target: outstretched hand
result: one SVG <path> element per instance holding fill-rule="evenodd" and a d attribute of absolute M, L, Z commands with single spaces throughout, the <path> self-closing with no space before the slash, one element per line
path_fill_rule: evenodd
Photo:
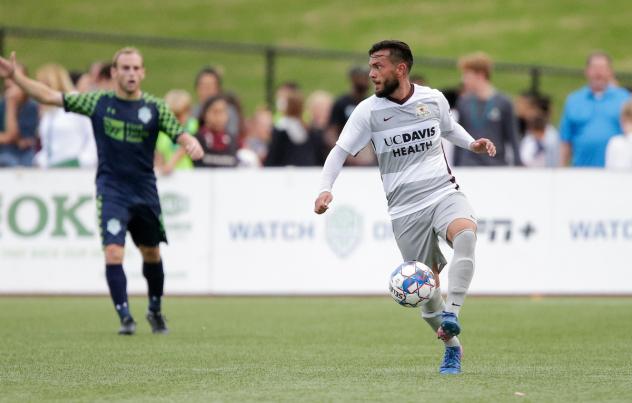
<path fill-rule="evenodd" d="M 328 191 L 325 191 L 320 193 L 315 202 L 314 212 L 317 214 L 322 214 L 327 211 L 329 205 L 333 199 L 333 197 L 332 193 Z"/>
<path fill-rule="evenodd" d="M 490 157 L 494 157 L 496 154 L 496 148 L 494 144 L 491 140 L 484 138 L 480 138 L 470 144 L 470 150 L 478 154 L 482 154 L 487 153 Z"/>
<path fill-rule="evenodd" d="M 4 79 L 12 78 L 16 70 L 16 57 L 15 52 L 12 52 L 9 59 L 6 59 L 0 56 L 0 77 Z"/>

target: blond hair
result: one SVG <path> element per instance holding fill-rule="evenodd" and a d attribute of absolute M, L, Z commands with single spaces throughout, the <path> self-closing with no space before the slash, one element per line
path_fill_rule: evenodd
<path fill-rule="evenodd" d="M 184 112 L 191 108 L 192 102 L 192 98 L 190 94 L 185 90 L 179 89 L 174 89 L 167 92 L 164 98 L 166 104 L 172 112 L 176 115 L 178 115 Z"/>
<path fill-rule="evenodd" d="M 480 73 L 484 75 L 487 79 L 490 79 L 493 68 L 493 62 L 490 56 L 483 52 L 477 52 L 461 57 L 458 62 L 458 66 L 461 71 L 472 71 L 476 73 Z"/>
<path fill-rule="evenodd" d="M 114 55 L 112 61 L 112 65 L 115 69 L 117 67 L 117 63 L 118 59 L 121 55 L 128 54 L 137 54 L 140 56 L 141 60 L 141 65 L 143 65 L 144 60 L 140 50 L 134 47 L 125 47 L 123 48 L 118 50 Z"/>
<path fill-rule="evenodd" d="M 37 80 L 45 84 L 54 90 L 65 93 L 71 92 L 75 90 L 73 83 L 67 70 L 61 65 L 54 63 L 49 63 L 42 66 L 37 70 L 36 75 Z"/>
<path fill-rule="evenodd" d="M 327 105 L 329 108 L 333 104 L 334 100 L 332 95 L 328 92 L 323 90 L 316 90 L 309 95 L 306 101 L 306 109 L 311 110 L 315 105 L 320 104 Z"/>

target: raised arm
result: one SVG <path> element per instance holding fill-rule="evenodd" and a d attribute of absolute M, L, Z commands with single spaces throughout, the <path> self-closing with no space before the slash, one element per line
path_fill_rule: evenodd
<path fill-rule="evenodd" d="M 440 123 L 443 137 L 458 147 L 480 154 L 485 153 L 491 157 L 496 156 L 496 148 L 492 141 L 485 138 L 480 138 L 476 140 L 457 122 L 455 120 L 450 112 L 449 105 L 442 93 L 438 92 L 440 94 L 439 98 L 441 117 Z"/>
<path fill-rule="evenodd" d="M 39 82 L 28 78 L 18 66 L 16 59 L 15 52 L 12 52 L 10 58 L 8 60 L 0 56 L 0 78 L 12 80 L 20 87 L 31 97 L 38 101 L 39 103 L 61 107 L 63 106 L 63 100 L 62 93 L 54 90 Z"/>

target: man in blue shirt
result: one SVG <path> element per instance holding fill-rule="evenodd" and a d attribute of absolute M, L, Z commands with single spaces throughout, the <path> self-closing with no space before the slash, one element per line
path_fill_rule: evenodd
<path fill-rule="evenodd" d="M 585 72 L 588 84 L 582 88 L 570 94 L 566 101 L 560 124 L 560 135 L 562 140 L 561 155 L 562 164 L 577 167 L 605 167 L 605 152 L 609 139 L 613 136 L 621 133 L 619 119 L 622 106 L 630 96 L 628 91 L 615 85 L 611 59 L 605 52 L 595 52 L 588 57 Z"/>
<path fill-rule="evenodd" d="M 16 66 L 15 52 L 9 60 L 0 57 L 0 77 L 11 79 L 27 93 L 40 103 L 62 107 L 66 110 L 86 115 L 91 119 L 97 147 L 98 165 L 96 179 L 98 216 L 102 241 L 104 247 L 107 282 L 114 305 L 121 321 L 120 334 L 130 335 L 135 332 L 136 324 L 129 311 L 126 286 L 127 282 L 122 266 L 126 233 L 129 231 L 143 258 L 143 274 L 147 280 L 149 301 L 147 318 L 154 333 L 167 334 L 167 328 L 161 312 L 161 298 L 163 293 L 164 275 L 159 245 L 166 240 L 153 166 L 154 149 L 159 131 L 166 133 L 194 159 L 202 158 L 202 150 L 198 141 L 184 130 L 163 101 L 141 91 L 140 85 L 145 76 L 142 56 L 136 48 L 123 48 L 114 55 L 111 71 L 115 86 L 114 91 L 100 91 L 78 94 L 63 94 L 25 76 Z"/>

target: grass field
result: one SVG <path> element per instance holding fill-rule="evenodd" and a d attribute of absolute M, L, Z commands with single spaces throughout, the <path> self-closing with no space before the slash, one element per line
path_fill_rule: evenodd
<path fill-rule="evenodd" d="M 334 0 L 311 1 L 269 0 L 184 0 L 176 2 L 165 0 L 147 1 L 110 0 L 104 4 L 79 0 L 60 0 L 53 2 L 42 0 L 0 0 L 0 25 L 57 28 L 125 34 L 135 34 L 319 48 L 363 52 L 375 41 L 386 38 L 400 38 L 410 43 L 415 54 L 455 58 L 468 52 L 484 50 L 500 61 L 581 67 L 587 54 L 594 49 L 605 49 L 613 54 L 616 69 L 632 72 L 632 53 L 626 39 L 632 36 L 632 8 L 627 0 L 560 0 L 556 1 L 480 0 L 465 2 L 458 0 L 428 0 L 413 2 L 405 0 L 354 0 L 342 3 Z M 192 89 L 193 74 L 204 64 L 223 66 L 226 86 L 242 96 L 247 112 L 264 102 L 264 59 L 262 55 L 238 55 L 219 52 L 203 52 L 144 48 L 148 70 L 146 89 L 161 96 L 170 88 Z M 73 69 L 85 69 L 91 61 L 109 58 L 118 47 L 126 44 L 98 45 L 37 39 L 20 39 L 8 37 L 5 50 L 15 49 L 26 64 L 33 70 L 44 62 L 57 61 Z M 345 71 L 354 62 L 350 60 L 331 61 L 282 57 L 277 60 L 277 81 L 298 80 L 307 91 L 322 88 L 337 94 L 346 90 Z M 542 82 L 544 91 L 554 96 L 557 115 L 566 94 L 584 83 L 581 78 L 545 77 Z M 459 78 L 456 69 L 441 69 L 418 65 L 414 70 L 424 74 L 431 85 L 440 88 L 456 85 Z M 528 88 L 528 76 L 503 73 L 494 77 L 498 87 L 507 92 L 515 93 Z"/>
<path fill-rule="evenodd" d="M 107 298 L 0 298 L 0 401 L 310 401 L 549 402 L 630 401 L 632 394 L 632 347 L 630 343 L 632 299 L 570 298 L 523 299 L 471 298 L 462 312 L 463 342 L 465 347 L 464 374 L 454 377 L 436 374 L 442 348 L 414 310 L 399 307 L 387 298 L 172 298 L 165 302 L 172 332 L 169 336 L 153 336 L 145 323 L 140 323 L 138 334 L 132 337 L 116 336 L 117 323 Z M 139 321 L 145 300 L 133 299 L 132 308 Z"/>

